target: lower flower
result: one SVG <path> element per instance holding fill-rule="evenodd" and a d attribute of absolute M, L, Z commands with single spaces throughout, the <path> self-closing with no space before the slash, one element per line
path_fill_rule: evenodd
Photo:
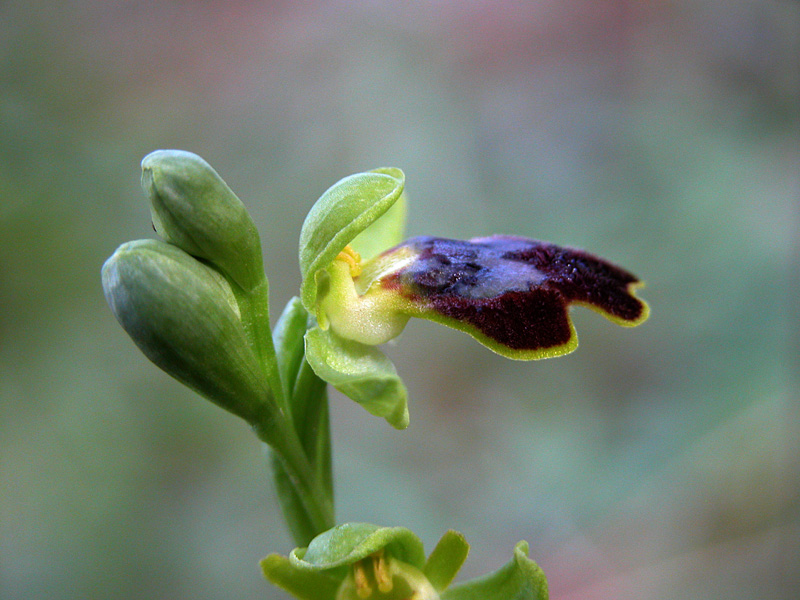
<path fill-rule="evenodd" d="M 547 580 L 540 568 L 527 557 L 527 543 L 521 542 L 516 546 L 513 559 L 502 568 L 484 577 L 451 587 L 451 583 L 467 556 L 469 546 L 461 534 L 449 530 L 426 559 L 420 539 L 408 529 L 397 527 L 390 528 L 361 523 L 351 523 L 338 526 L 317 536 L 306 548 L 295 549 L 286 557 L 274 554 L 261 561 L 262 570 L 268 580 L 300 600 L 509 600 L 548 600 Z"/>

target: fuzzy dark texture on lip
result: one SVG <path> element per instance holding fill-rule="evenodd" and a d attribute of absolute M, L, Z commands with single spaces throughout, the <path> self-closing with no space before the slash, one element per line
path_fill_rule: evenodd
<path fill-rule="evenodd" d="M 520 237 L 496 236 L 463 241 L 431 237 L 414 237 L 403 244 L 417 255 L 413 262 L 384 281 L 384 285 L 398 287 L 401 293 L 422 308 L 470 325 L 487 337 L 513 350 L 537 350 L 562 346 L 569 343 L 572 333 L 568 312 L 569 305 L 576 302 L 588 305 L 623 323 L 635 324 L 644 316 L 645 305 L 631 293 L 631 287 L 639 280 L 628 272 L 586 252 Z"/>

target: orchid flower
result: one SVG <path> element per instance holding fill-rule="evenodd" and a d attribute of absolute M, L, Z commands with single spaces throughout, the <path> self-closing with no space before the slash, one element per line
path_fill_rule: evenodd
<path fill-rule="evenodd" d="M 575 350 L 578 340 L 568 311 L 573 304 L 590 307 L 622 326 L 636 326 L 648 318 L 648 306 L 634 295 L 641 282 L 630 273 L 586 252 L 515 236 L 494 236 L 461 241 L 421 236 L 402 242 L 405 220 L 404 175 L 399 169 L 383 168 L 346 177 L 329 188 L 311 209 L 301 229 L 299 258 L 302 277 L 300 297 L 291 300 L 272 329 L 269 318 L 269 292 L 257 229 L 243 204 L 204 159 L 183 151 L 157 151 L 144 158 L 142 184 L 150 200 L 153 225 L 162 240 L 140 240 L 121 245 L 102 267 L 103 289 L 113 314 L 145 355 L 163 370 L 229 412 L 243 418 L 270 449 L 277 494 L 289 529 L 299 546 L 286 557 L 274 554 L 261 561 L 265 578 L 302 600 L 547 600 L 547 584 L 540 568 L 527 557 L 527 543 L 517 543 L 512 561 L 491 575 L 449 588 L 469 549 L 461 534 L 449 531 L 426 559 L 419 538 L 407 529 L 354 523 L 335 526 L 327 388 L 328 383 L 398 429 L 408 426 L 407 392 L 392 363 L 377 347 L 399 335 L 412 316 L 427 319 L 466 332 L 495 353 L 523 361 L 557 356 Z"/>
<path fill-rule="evenodd" d="M 317 375 L 399 429 L 408 425 L 406 391 L 389 359 L 375 347 L 399 335 L 411 317 L 421 317 L 466 332 L 489 349 L 510 359 L 529 360 L 559 356 L 576 350 L 578 340 L 568 309 L 574 304 L 587 306 L 623 326 L 636 326 L 648 318 L 648 305 L 634 295 L 641 282 L 629 272 L 583 251 L 516 236 L 494 236 L 463 241 L 421 236 L 400 243 L 405 217 L 404 176 L 400 169 L 384 168 L 347 177 L 330 187 L 312 208 L 301 230 L 300 261 L 303 278 L 301 299 L 306 309 L 316 317 L 317 325 L 306 333 L 306 356 Z"/>
<path fill-rule="evenodd" d="M 450 530 L 444 535 L 429 556 L 425 557 L 422 543 L 414 533 L 404 527 L 381 527 L 364 523 L 346 523 L 320 534 L 307 547 L 294 549 L 288 557 L 272 554 L 261 561 L 264 577 L 300 600 L 409 600 L 548 600 L 547 580 L 538 565 L 527 557 L 528 546 L 524 541 L 517 544 L 511 561 L 494 573 L 450 587 L 452 581 L 467 557 L 469 546 L 461 534 Z"/>

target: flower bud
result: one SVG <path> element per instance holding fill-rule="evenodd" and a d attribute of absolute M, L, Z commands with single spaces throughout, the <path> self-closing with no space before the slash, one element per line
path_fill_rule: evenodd
<path fill-rule="evenodd" d="M 179 248 L 158 240 L 140 240 L 123 244 L 105 263 L 102 270 L 104 293 L 115 317 L 145 355 L 162 370 L 223 408 L 252 423 L 256 423 L 260 410 L 269 399 L 270 391 L 260 371 L 258 362 L 247 341 L 233 293 L 226 279 Z"/>
<path fill-rule="evenodd" d="M 243 204 L 211 166 L 200 157 L 192 153 L 178 150 L 158 150 L 147 155 L 142 162 L 142 187 L 149 196 L 154 227 L 163 238 L 193 256 L 207 260 L 243 289 L 249 291 L 265 279 L 259 235 L 253 221 Z"/>

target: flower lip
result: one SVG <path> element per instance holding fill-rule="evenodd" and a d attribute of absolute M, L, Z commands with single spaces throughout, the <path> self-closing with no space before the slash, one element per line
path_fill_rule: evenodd
<path fill-rule="evenodd" d="M 521 359 L 541 358 L 568 353 L 577 347 L 577 338 L 567 309 L 573 303 L 588 306 L 621 325 L 635 326 L 647 319 L 648 307 L 632 293 L 641 283 L 634 275 L 586 252 L 526 238 L 510 236 L 494 236 L 463 241 L 431 237 L 413 238 L 384 254 L 410 251 L 416 258 L 380 280 L 382 287 L 395 290 L 404 297 L 415 314 L 465 331 L 500 354 Z"/>

